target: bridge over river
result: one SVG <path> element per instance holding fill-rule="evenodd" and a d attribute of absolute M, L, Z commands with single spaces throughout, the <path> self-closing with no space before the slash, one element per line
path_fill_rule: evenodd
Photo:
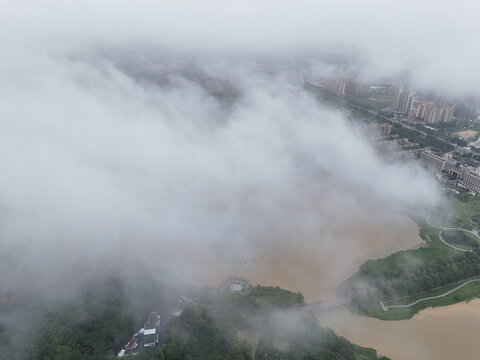
<path fill-rule="evenodd" d="M 319 312 L 323 311 L 328 310 L 342 306 L 347 305 L 351 302 L 351 297 L 344 295 L 335 295 L 316 302 L 310 303 L 305 305 L 305 308 L 313 312 Z"/>

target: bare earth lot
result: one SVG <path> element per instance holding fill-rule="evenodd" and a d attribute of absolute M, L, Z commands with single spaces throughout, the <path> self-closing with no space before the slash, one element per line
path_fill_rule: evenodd
<path fill-rule="evenodd" d="M 463 139 L 464 138 L 470 140 L 474 140 L 476 139 L 478 135 L 478 131 L 472 130 L 465 130 L 463 131 L 456 132 L 452 135 L 456 135 L 459 138 Z"/>

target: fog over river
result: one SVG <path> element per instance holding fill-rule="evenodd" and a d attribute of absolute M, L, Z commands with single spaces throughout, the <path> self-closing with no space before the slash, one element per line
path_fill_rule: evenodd
<path fill-rule="evenodd" d="M 166 267 L 179 277 L 196 284 L 216 287 L 222 279 L 232 274 L 244 276 L 254 285 L 277 286 L 293 291 L 299 291 L 304 295 L 306 302 L 316 301 L 332 294 L 339 283 L 353 274 L 363 262 L 369 259 L 380 258 L 400 250 L 409 249 L 423 244 L 423 240 L 419 237 L 417 224 L 407 217 L 392 214 L 388 216 L 376 217 L 373 209 L 368 210 L 369 217 L 356 214 L 351 220 L 346 214 L 346 223 L 334 228 L 328 236 L 335 239 L 331 241 L 322 241 L 323 234 L 320 224 L 317 233 L 303 233 L 298 229 L 286 234 L 277 234 L 274 226 L 268 235 L 275 236 L 275 240 L 265 238 L 250 245 L 248 249 L 242 247 L 235 251 L 221 246 L 195 249 L 175 245 L 160 254 L 156 252 L 151 254 L 150 262 L 162 267 Z"/>
<path fill-rule="evenodd" d="M 373 217 L 350 222 L 336 233 L 337 239 L 333 246 L 325 246 L 319 247 L 314 236 L 300 236 L 296 241 L 260 242 L 256 250 L 256 259 L 250 259 L 245 253 L 244 262 L 240 265 L 234 262 L 242 258 L 242 253 L 223 257 L 217 256 L 216 249 L 193 251 L 181 248 L 171 249 L 161 257 L 161 263 L 176 273 L 200 285 L 217 286 L 224 277 L 233 274 L 245 276 L 253 285 L 259 284 L 277 286 L 293 291 L 299 291 L 304 295 L 307 302 L 318 300 L 333 293 L 336 286 L 355 272 L 360 264 L 367 260 L 386 256 L 396 251 L 421 246 L 424 241 L 419 237 L 417 224 L 407 217 L 393 214 L 387 219 L 377 223 Z M 480 343 L 475 339 L 480 330 L 480 300 L 475 300 L 469 303 L 462 303 L 446 307 L 425 309 L 409 320 L 397 321 L 385 321 L 351 314 L 347 309 L 336 309 L 317 314 L 320 324 L 331 328 L 338 334 L 359 345 L 375 348 L 381 354 L 393 359 L 410 360 L 474 359 L 480 351 Z M 177 261 L 183 256 L 185 263 Z M 369 208 L 371 216 L 376 214 Z M 176 256 L 164 256 L 172 253 Z M 158 260 L 158 253 L 153 257 Z"/>
<path fill-rule="evenodd" d="M 157 270 L 152 273 L 202 286 L 218 286 L 222 279 L 233 274 L 242 275 L 252 283 L 300 291 L 308 303 L 328 296 L 365 261 L 423 245 L 416 224 L 402 213 L 437 207 L 442 195 L 435 178 L 425 171 L 415 158 L 381 148 L 365 134 L 365 124 L 334 101 L 323 99 L 309 86 L 327 79 L 348 77 L 384 89 L 402 85 L 422 92 L 434 90 L 452 100 L 480 96 L 479 42 L 471 35 L 480 33 L 477 1 L 461 0 L 452 4 L 430 0 L 406 0 L 399 2 L 338 0 L 190 1 L 72 0 L 3 1 L 0 19 L 0 161 L 3 167 L 0 186 L 0 294 L 15 294 L 32 302 L 74 299 L 91 277 L 106 278 L 112 273 L 128 274 L 125 284 L 137 285 L 136 271 L 145 265 Z M 394 323 L 356 317 L 343 310 L 321 315 L 320 322 L 361 345 L 374 347 L 396 359 L 478 358 L 478 347 L 469 336 L 478 330 L 478 302 L 424 312 L 412 320 Z M 28 322 L 15 321 L 18 327 L 29 327 Z"/>

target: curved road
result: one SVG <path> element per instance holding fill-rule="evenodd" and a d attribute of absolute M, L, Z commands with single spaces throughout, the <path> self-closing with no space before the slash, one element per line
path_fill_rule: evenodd
<path fill-rule="evenodd" d="M 440 298 L 448 295 L 470 283 L 480 281 L 480 279 L 474 279 L 468 281 L 449 291 L 443 294 L 436 296 L 423 298 L 416 301 L 410 304 L 404 305 L 396 305 L 386 306 L 381 300 L 380 303 L 381 306 L 384 311 L 388 311 L 389 308 L 407 308 L 417 304 L 423 301 L 425 301 Z M 445 241 L 442 236 L 442 232 L 448 230 L 458 230 L 470 233 L 480 239 L 477 230 L 469 230 L 461 228 L 450 228 L 438 226 L 430 222 L 430 214 L 426 217 L 422 215 L 417 214 L 424 218 L 427 223 L 428 224 L 433 227 L 440 229 L 439 234 L 439 239 L 446 245 L 456 250 L 464 252 L 473 251 L 470 250 L 459 248 L 452 245 Z"/>
<path fill-rule="evenodd" d="M 446 245 L 456 250 L 466 252 L 471 250 L 464 249 L 457 247 L 454 246 L 445 241 L 442 236 L 442 232 L 446 230 L 458 230 L 470 233 L 480 239 L 480 236 L 479 236 L 477 231 L 473 231 L 461 228 L 446 228 L 435 225 L 430 222 L 430 214 L 426 217 L 422 216 L 430 226 L 440 229 L 439 234 L 439 239 Z"/>
<path fill-rule="evenodd" d="M 382 303 L 384 302 L 380 302 L 381 305 L 383 310 L 386 311 L 390 308 L 407 308 L 417 304 L 423 301 L 431 300 L 433 299 L 437 299 L 446 296 L 463 287 L 469 284 L 470 283 L 480 281 L 480 279 L 474 279 L 466 282 L 450 290 L 443 294 L 436 296 L 428 297 L 417 300 L 409 304 L 405 305 L 395 305 L 387 306 Z"/>

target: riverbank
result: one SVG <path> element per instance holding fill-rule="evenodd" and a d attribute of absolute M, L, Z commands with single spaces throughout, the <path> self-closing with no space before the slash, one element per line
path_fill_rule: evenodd
<path fill-rule="evenodd" d="M 332 233 L 322 233 L 321 223 L 315 232 L 298 229 L 292 229 L 291 233 L 271 233 L 272 238 L 259 239 L 246 246 L 233 249 L 226 248 L 224 252 L 219 252 L 222 246 L 207 248 L 203 245 L 197 249 L 186 248 L 179 244 L 173 244 L 160 253 L 152 252 L 150 264 L 166 268 L 187 282 L 199 285 L 217 287 L 225 277 L 233 274 L 240 275 L 249 280 L 252 285 L 261 284 L 265 286 L 278 286 L 287 290 L 304 294 L 307 303 L 320 300 L 332 294 L 340 283 L 355 273 L 360 265 L 370 259 L 378 259 L 398 251 L 426 245 L 425 241 L 420 238 L 418 225 L 407 216 L 395 214 L 376 214 L 374 210 L 365 209 L 365 217 L 355 214 L 345 216 L 346 221 L 332 227 Z"/>
<path fill-rule="evenodd" d="M 477 338 L 480 328 L 480 299 L 475 299 L 468 303 L 464 302 L 445 307 L 431 308 L 423 310 L 408 320 L 392 321 L 385 321 L 374 318 L 352 314 L 347 308 L 317 314 L 317 318 L 322 325 L 332 328 L 338 335 L 345 336 L 351 341 L 362 346 L 375 348 L 379 353 L 396 360 L 441 360 L 464 359 L 476 359 L 480 351 L 480 343 Z"/>
<path fill-rule="evenodd" d="M 478 248 L 479 238 L 477 232 L 466 229 L 447 227 L 431 223 L 429 215 L 424 217 L 417 215 L 412 216 L 420 226 L 420 236 L 426 240 L 428 246 L 420 249 L 399 252 L 382 259 L 368 261 L 360 266 L 359 271 L 339 287 L 341 291 L 350 294 L 352 301 L 352 311 L 359 314 L 370 316 L 385 320 L 398 320 L 411 318 L 415 313 L 429 306 L 445 306 L 474 298 L 480 295 L 480 286 L 473 284 L 463 287 L 462 283 L 480 277 L 480 252 Z M 448 237 L 446 241 L 442 234 L 448 231 L 457 231 L 464 237 L 454 236 Z M 464 244 L 466 240 L 474 244 L 467 249 Z M 468 237 L 463 233 L 469 233 Z"/>
<path fill-rule="evenodd" d="M 468 302 L 479 297 L 480 291 L 480 279 L 472 279 L 467 281 L 463 281 L 416 295 L 386 302 L 382 302 L 370 308 L 362 310 L 360 314 L 376 318 L 382 320 L 403 320 L 412 318 L 417 313 L 424 309 L 450 305 L 465 301 Z"/>

